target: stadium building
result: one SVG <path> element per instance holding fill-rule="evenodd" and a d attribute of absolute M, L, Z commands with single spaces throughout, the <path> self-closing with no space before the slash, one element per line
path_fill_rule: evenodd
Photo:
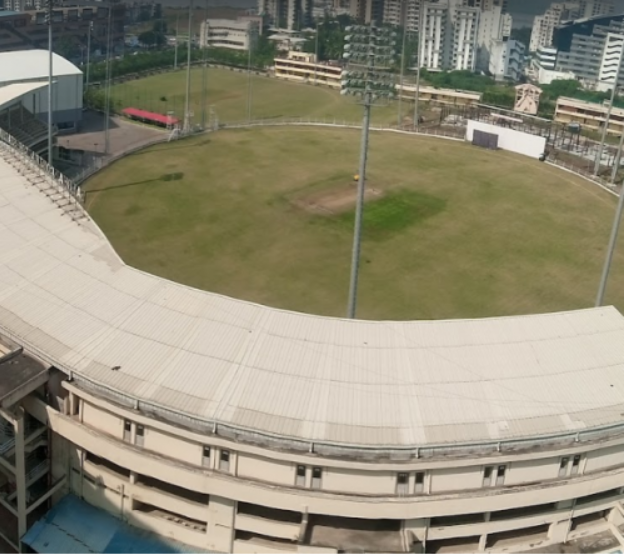
<path fill-rule="evenodd" d="M 24 108 L 41 120 L 47 122 L 48 106 L 48 94 L 47 90 L 48 74 L 48 52 L 44 50 L 24 50 L 9 52 L 0 52 L 0 92 L 7 85 L 26 83 L 38 83 L 46 85 L 35 90 L 28 96 L 22 98 L 21 103 Z M 76 129 L 82 119 L 83 97 L 83 72 L 67 60 L 57 54 L 53 54 L 53 124 L 60 129 Z"/>
<path fill-rule="evenodd" d="M 131 541 L 136 552 L 332 553 L 344 552 L 515 553 L 566 543 L 566 549 L 623 549 L 623 317 L 613 306 L 550 314 L 453 321 L 389 322 L 346 320 L 283 311 L 198 290 L 126 266 L 71 193 L 71 184 L 52 180 L 26 149 L 0 131 L 0 514 L 0 533 L 9 544 L 33 552 L 127 552 Z"/>

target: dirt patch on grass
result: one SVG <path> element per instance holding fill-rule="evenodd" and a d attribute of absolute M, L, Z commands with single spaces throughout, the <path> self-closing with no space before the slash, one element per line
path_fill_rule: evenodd
<path fill-rule="evenodd" d="M 330 216 L 340 214 L 351 211 L 355 207 L 357 196 L 357 183 L 353 182 L 342 186 L 336 187 L 331 190 L 318 191 L 307 195 L 291 199 L 293 205 L 308 212 L 319 215 L 326 215 Z M 365 190 L 365 202 L 382 198 L 383 190 L 367 183 Z"/>

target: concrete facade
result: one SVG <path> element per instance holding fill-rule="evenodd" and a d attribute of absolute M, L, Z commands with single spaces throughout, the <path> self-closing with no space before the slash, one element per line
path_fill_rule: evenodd
<path fill-rule="evenodd" d="M 236 50 L 246 50 L 253 49 L 258 40 L 259 32 L 259 27 L 258 22 L 246 19 L 240 20 L 216 19 L 209 19 L 202 22 L 200 28 L 200 47 L 211 47 L 226 48 Z"/>
<path fill-rule="evenodd" d="M 623 450 L 622 436 L 598 438 L 594 441 L 525 450 L 448 458 L 414 458 L 404 461 L 379 460 L 361 461 L 276 451 L 178 427 L 133 410 L 124 409 L 69 382 L 62 383 L 65 397 L 59 412 L 32 396 L 24 401 L 25 408 L 44 422 L 67 447 L 55 465 L 69 469 L 69 491 L 140 528 L 147 528 L 201 549 L 248 553 L 317 552 L 330 553 L 352 549 L 367 536 L 362 530 L 379 530 L 368 539 L 382 538 L 387 546 L 397 544 L 402 552 L 424 544 L 427 552 L 454 542 L 475 542 L 472 552 L 512 552 L 571 540 L 591 530 L 598 531 L 622 524 Z M 345 524 L 341 531 L 330 534 L 322 524 L 327 516 Z"/>

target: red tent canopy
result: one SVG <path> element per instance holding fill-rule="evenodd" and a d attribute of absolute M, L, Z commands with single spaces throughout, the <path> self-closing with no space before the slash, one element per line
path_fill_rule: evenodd
<path fill-rule="evenodd" d="M 128 117 L 135 118 L 162 125 L 174 125 L 179 123 L 179 119 L 175 117 L 152 112 L 130 107 L 122 110 L 122 113 Z"/>

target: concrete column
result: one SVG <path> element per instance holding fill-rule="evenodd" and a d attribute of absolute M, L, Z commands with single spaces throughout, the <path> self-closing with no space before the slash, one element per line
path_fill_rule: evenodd
<path fill-rule="evenodd" d="M 79 412 L 79 421 L 82 425 L 83 424 L 84 406 L 84 402 L 82 398 L 80 398 L 78 402 L 79 402 L 79 408 L 78 406 Z"/>
<path fill-rule="evenodd" d="M 26 485 L 25 448 L 25 413 L 20 406 L 16 412 L 16 416 L 14 424 L 15 434 L 15 466 L 16 472 L 15 474 L 17 493 L 18 529 L 18 535 L 20 539 L 27 531 L 27 514 Z"/>
<path fill-rule="evenodd" d="M 487 538 L 487 534 L 485 533 L 480 536 L 478 547 L 478 552 L 484 552 L 486 548 Z"/>
<path fill-rule="evenodd" d="M 567 541 L 571 521 L 569 519 L 564 521 L 555 522 L 550 525 L 548 535 L 550 542 L 555 543 L 563 543 Z"/>
<path fill-rule="evenodd" d="M 236 507 L 236 501 L 217 496 L 211 496 L 209 503 L 209 518 L 207 528 L 208 549 L 229 553 L 233 553 L 233 547 Z"/>

